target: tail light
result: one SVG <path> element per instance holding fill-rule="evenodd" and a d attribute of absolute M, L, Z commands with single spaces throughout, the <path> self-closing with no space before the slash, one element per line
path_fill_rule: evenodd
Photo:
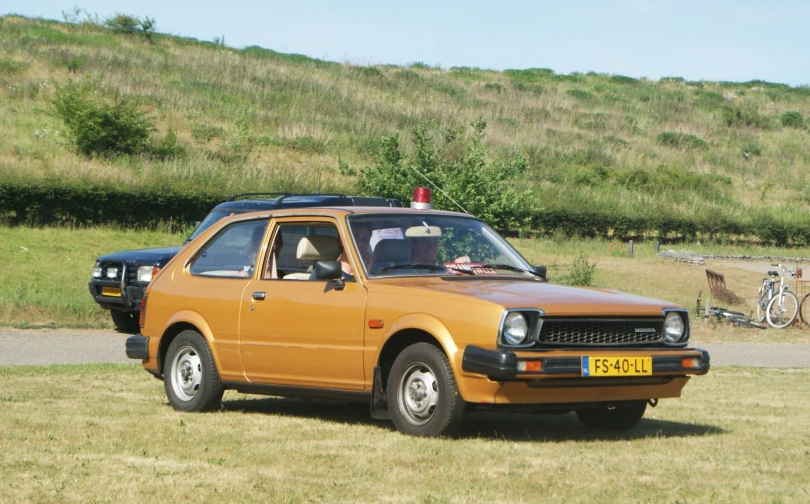
<path fill-rule="evenodd" d="M 145 318 L 147 303 L 148 294 L 144 294 L 141 300 L 140 306 L 139 319 L 139 326 L 143 329 L 145 322 Z"/>

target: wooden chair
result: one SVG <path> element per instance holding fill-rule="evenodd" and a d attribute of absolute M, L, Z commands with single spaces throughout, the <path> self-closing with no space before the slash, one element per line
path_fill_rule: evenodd
<path fill-rule="evenodd" d="M 731 304 L 744 304 L 745 300 L 726 287 L 725 278 L 723 274 L 707 269 L 706 270 L 707 280 L 713 298 Z"/>

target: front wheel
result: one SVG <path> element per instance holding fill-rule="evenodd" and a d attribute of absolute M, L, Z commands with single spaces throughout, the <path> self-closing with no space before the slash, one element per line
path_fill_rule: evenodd
<path fill-rule="evenodd" d="M 766 309 L 766 318 L 769 325 L 775 328 L 784 328 L 792 324 L 797 316 L 799 303 L 797 297 L 790 291 L 785 291 L 781 294 L 774 295 L 769 302 Z"/>
<path fill-rule="evenodd" d="M 767 325 L 763 323 L 757 322 L 748 317 L 744 316 L 733 316 L 729 318 L 729 321 L 733 323 L 741 326 L 762 329 L 767 329 Z"/>
<path fill-rule="evenodd" d="M 113 322 L 116 328 L 119 332 L 131 334 L 136 334 L 140 331 L 139 320 L 139 312 L 126 312 L 113 309 L 110 311 Z"/>
<path fill-rule="evenodd" d="M 636 426 L 643 416 L 647 405 L 647 401 L 642 400 L 640 401 L 630 401 L 610 407 L 600 407 L 589 409 L 584 409 L 576 410 L 576 414 L 579 420 L 588 428 L 605 430 L 622 431 L 628 430 Z"/>
<path fill-rule="evenodd" d="M 392 420 L 399 431 L 408 435 L 427 437 L 452 436 L 459 427 L 465 407 L 465 403 L 459 392 L 452 369 L 444 352 L 435 346 L 427 343 L 417 343 L 406 348 L 398 355 L 391 369 L 388 380 L 387 394 Z"/>
<path fill-rule="evenodd" d="M 224 388 L 217 371 L 215 363 L 206 340 L 197 332 L 193 330 L 185 330 L 176 337 L 169 346 L 166 356 L 166 364 L 167 368 L 164 373 L 164 386 L 168 400 L 176 410 L 194 412 L 211 411 L 219 408 Z"/>

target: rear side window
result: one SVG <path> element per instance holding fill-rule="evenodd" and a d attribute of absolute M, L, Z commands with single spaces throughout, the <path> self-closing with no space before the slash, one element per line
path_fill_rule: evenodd
<path fill-rule="evenodd" d="M 190 273 L 194 275 L 221 277 L 247 277 L 252 276 L 261 248 L 262 242 L 267 224 L 266 219 L 235 223 L 225 228 L 206 244 L 204 248 L 190 264 Z"/>

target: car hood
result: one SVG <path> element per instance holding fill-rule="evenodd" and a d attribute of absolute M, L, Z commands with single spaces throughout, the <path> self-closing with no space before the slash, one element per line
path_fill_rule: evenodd
<path fill-rule="evenodd" d="M 162 267 L 183 248 L 178 246 L 176 247 L 171 247 L 144 249 L 121 251 L 102 256 L 96 260 L 100 262 L 107 261 L 118 261 L 133 265 L 153 265 Z"/>
<path fill-rule="evenodd" d="M 447 296 L 462 296 L 499 305 L 505 308 L 537 308 L 545 311 L 547 316 L 661 316 L 663 308 L 681 308 L 679 305 L 666 301 L 604 289 L 565 286 L 529 280 L 508 280 L 490 279 L 480 280 L 463 277 L 443 278 L 385 279 L 374 281 L 385 285 L 396 286 L 413 290 L 420 296 L 442 297 Z"/>

